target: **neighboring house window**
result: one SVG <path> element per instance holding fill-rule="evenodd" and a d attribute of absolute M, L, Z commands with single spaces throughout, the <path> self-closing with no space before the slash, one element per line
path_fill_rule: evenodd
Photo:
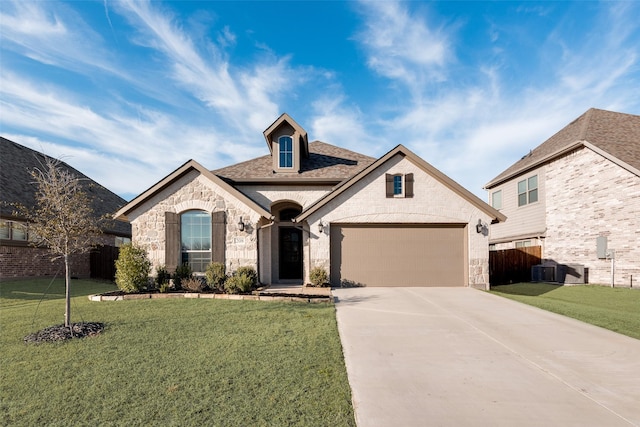
<path fill-rule="evenodd" d="M 293 168 L 293 139 L 289 136 L 283 136 L 278 139 L 279 145 L 279 168 Z"/>
<path fill-rule="evenodd" d="M 386 198 L 411 198 L 414 194 L 413 190 L 414 186 L 414 181 L 413 174 L 386 174 Z"/>
<path fill-rule="evenodd" d="M 26 224 L 14 221 L 0 220 L 0 239 L 6 240 L 23 241 L 28 241 L 28 232 Z"/>
<path fill-rule="evenodd" d="M 518 182 L 518 206 L 523 206 L 527 204 L 533 203 L 538 201 L 538 188 L 537 175 L 533 176 L 529 178 Z"/>
<path fill-rule="evenodd" d="M 492 197 L 491 204 L 493 208 L 497 209 L 501 209 L 502 207 L 502 194 L 501 190 L 499 190 L 492 193 Z"/>
<path fill-rule="evenodd" d="M 519 241 L 515 242 L 515 247 L 518 248 L 530 247 L 531 246 L 531 242 L 530 240 L 526 240 L 524 241 Z"/>
<path fill-rule="evenodd" d="M 181 214 L 181 249 L 182 253 L 181 262 L 190 266 L 193 272 L 205 272 L 207 266 L 211 261 L 211 238 L 212 234 L 211 229 L 211 215 L 205 211 L 189 211 Z"/>

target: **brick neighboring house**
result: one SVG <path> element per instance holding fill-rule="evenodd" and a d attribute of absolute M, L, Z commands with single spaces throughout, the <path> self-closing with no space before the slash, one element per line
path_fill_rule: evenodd
<path fill-rule="evenodd" d="M 165 265 L 169 271 L 186 262 L 197 272 L 202 272 L 211 261 L 223 262 L 229 272 L 245 265 L 256 267 L 262 284 L 308 282 L 310 269 L 321 266 L 328 272 L 334 285 L 347 281 L 373 286 L 459 286 L 488 287 L 488 241 L 486 230 L 488 223 L 505 220 L 504 216 L 404 147 L 399 145 L 380 158 L 376 159 L 319 141 L 309 143 L 306 131 L 287 114 L 282 114 L 263 134 L 270 154 L 211 172 L 193 160 L 187 162 L 122 208 L 115 216 L 132 224 L 133 242 L 146 249 L 154 266 Z"/>
<path fill-rule="evenodd" d="M 633 277 L 634 286 L 640 286 L 640 116 L 595 109 L 590 109 L 485 185 L 491 205 L 510 218 L 506 223 L 495 224 L 490 227 L 490 243 L 493 250 L 534 245 L 542 246 L 544 264 L 553 267 L 554 279 L 562 281 L 564 264 L 578 276 L 581 266 L 587 269 L 585 275 L 588 283 L 611 284 L 611 260 L 597 253 L 597 237 L 605 237 L 609 253 L 615 252 L 615 286 L 630 286 Z"/>
<path fill-rule="evenodd" d="M 30 172 L 44 163 L 44 155 L 38 152 L 4 138 L 0 136 L 0 279 L 59 275 L 64 278 L 64 265 L 62 260 L 51 261 L 52 256 L 46 248 L 34 247 L 30 244 L 29 227 L 25 218 L 16 215 L 15 203 L 30 208 L 35 206 L 35 187 Z M 126 201 L 65 163 L 60 161 L 60 166 L 83 180 L 83 188 L 91 199 L 94 213 L 98 216 L 111 215 L 126 203 Z M 130 241 L 131 229 L 129 224 L 113 220 L 105 222 L 97 244 L 107 246 L 119 246 L 122 242 Z M 73 277 L 87 278 L 92 275 L 89 254 L 77 254 L 71 258 L 71 273 Z"/>

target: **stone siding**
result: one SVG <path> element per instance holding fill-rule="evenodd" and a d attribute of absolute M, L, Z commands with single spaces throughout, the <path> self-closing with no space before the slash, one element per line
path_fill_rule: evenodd
<path fill-rule="evenodd" d="M 225 240 L 227 273 L 231 273 L 241 266 L 251 266 L 257 269 L 257 226 L 260 216 L 233 196 L 194 170 L 179 179 L 141 205 L 128 216 L 132 225 L 133 243 L 140 246 L 146 250 L 153 266 L 154 272 L 157 266 L 166 264 L 165 259 L 165 212 L 181 213 L 193 209 L 204 210 L 210 213 L 220 211 L 226 211 L 226 233 Z M 241 217 L 246 226 L 245 231 L 240 231 L 237 225 Z"/>
<path fill-rule="evenodd" d="M 547 235 L 543 257 L 550 262 L 583 264 L 588 270 L 589 283 L 611 284 L 611 260 L 599 260 L 596 255 L 596 237 L 605 235 L 608 239 L 608 247 L 615 250 L 615 286 L 629 286 L 633 275 L 634 286 L 640 286 L 640 177 L 624 169 L 602 156 L 586 148 L 573 152 L 547 165 L 546 191 L 547 197 Z"/>

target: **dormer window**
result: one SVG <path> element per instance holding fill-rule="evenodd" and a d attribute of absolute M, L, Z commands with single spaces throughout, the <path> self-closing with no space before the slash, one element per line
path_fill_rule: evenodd
<path fill-rule="evenodd" d="M 282 173 L 286 176 L 300 172 L 303 160 L 309 157 L 308 139 L 306 131 L 302 128 L 289 116 L 284 112 L 270 127 L 263 132 L 266 141 L 271 153 L 273 169 L 274 174 Z"/>
<path fill-rule="evenodd" d="M 293 138 L 289 136 L 282 136 L 278 138 L 279 154 L 279 168 L 293 168 Z"/>

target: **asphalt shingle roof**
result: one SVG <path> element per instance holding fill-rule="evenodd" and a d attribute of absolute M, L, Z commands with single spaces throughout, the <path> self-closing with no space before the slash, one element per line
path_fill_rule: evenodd
<path fill-rule="evenodd" d="M 274 173 L 271 154 L 212 171 L 217 176 L 234 182 L 241 181 L 245 182 L 250 181 L 277 181 L 289 178 L 298 182 L 308 179 L 324 179 L 331 181 L 339 182 L 351 177 L 375 161 L 377 159 L 319 141 L 309 142 L 309 157 L 301 159 L 301 169 L 299 173 Z"/>
<path fill-rule="evenodd" d="M 35 168 L 44 164 L 44 155 L 36 151 L 4 138 L 0 136 L 0 215 L 7 217 L 12 217 L 15 211 L 14 204 L 19 204 L 29 209 L 35 206 L 35 188 L 30 172 Z M 112 215 L 121 207 L 126 204 L 125 200 L 75 169 L 64 162 L 60 162 L 60 167 L 64 168 L 82 180 L 83 189 L 92 200 L 92 209 L 97 216 Z M 107 221 L 103 231 L 127 236 L 131 235 L 131 225 L 120 221 Z"/>
<path fill-rule="evenodd" d="M 515 176 L 531 167 L 554 157 L 554 154 L 579 142 L 587 142 L 640 171 L 640 116 L 592 108 L 572 122 L 504 171 L 488 183 L 484 188 L 490 188 L 511 177 Z"/>

